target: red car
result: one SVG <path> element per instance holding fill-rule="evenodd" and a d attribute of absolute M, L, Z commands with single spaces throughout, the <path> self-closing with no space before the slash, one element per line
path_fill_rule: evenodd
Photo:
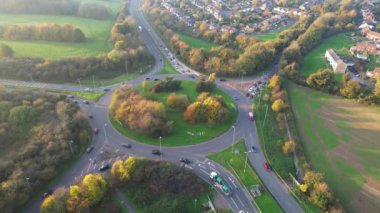
<path fill-rule="evenodd" d="M 95 128 L 94 127 L 93 132 L 96 136 L 99 132 L 99 129 L 98 128 Z"/>
<path fill-rule="evenodd" d="M 268 165 L 270 164 L 266 162 L 264 163 L 263 164 L 264 169 L 266 169 L 268 171 L 272 170 L 271 169 L 270 165 Z"/>

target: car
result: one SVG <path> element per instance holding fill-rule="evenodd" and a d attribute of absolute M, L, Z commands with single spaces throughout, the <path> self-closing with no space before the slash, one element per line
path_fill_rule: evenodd
<path fill-rule="evenodd" d="M 86 149 L 86 153 L 91 153 L 94 148 L 94 146 L 91 146 Z"/>
<path fill-rule="evenodd" d="M 222 82 L 228 81 L 225 79 L 220 79 L 221 83 Z"/>
<path fill-rule="evenodd" d="M 73 99 L 74 97 L 74 95 L 72 95 L 68 96 Z"/>
<path fill-rule="evenodd" d="M 188 164 L 192 162 L 189 160 L 190 159 L 185 158 L 180 158 L 180 160 L 179 161 L 185 164 Z"/>
<path fill-rule="evenodd" d="M 75 100 L 74 103 L 77 104 L 78 104 L 78 101 Z"/>
<path fill-rule="evenodd" d="M 263 165 L 264 169 L 267 169 L 265 170 L 270 171 L 271 169 L 270 165 L 268 164 L 270 163 L 264 162 Z"/>
<path fill-rule="evenodd" d="M 238 101 L 240 99 L 236 96 L 235 96 L 232 98 L 236 101 Z"/>
<path fill-rule="evenodd" d="M 99 132 L 99 129 L 98 128 L 95 128 L 94 127 L 93 132 L 96 136 Z"/>
<path fill-rule="evenodd" d="M 101 172 L 108 170 L 110 168 L 109 164 L 103 164 L 98 170 Z"/>
<path fill-rule="evenodd" d="M 125 148 L 131 149 L 130 148 L 132 147 L 131 144 L 122 144 L 121 146 Z"/>
<path fill-rule="evenodd" d="M 159 81 L 161 79 L 155 78 L 154 81 Z"/>
<path fill-rule="evenodd" d="M 195 79 L 195 76 L 192 74 L 189 76 L 193 79 Z"/>
<path fill-rule="evenodd" d="M 84 91 L 86 92 L 90 92 L 93 91 L 89 88 L 85 88 Z"/>
<path fill-rule="evenodd" d="M 91 119 L 93 118 L 93 115 L 91 114 L 87 116 Z"/>
<path fill-rule="evenodd" d="M 161 154 L 160 150 L 155 150 L 157 149 L 153 150 L 152 149 L 152 154 L 157 155 L 161 155 Z"/>
<path fill-rule="evenodd" d="M 104 88 L 103 91 L 108 92 L 106 91 L 110 91 L 110 88 Z"/>
<path fill-rule="evenodd" d="M 252 146 L 252 149 L 253 153 L 257 153 L 257 150 L 255 146 Z"/>
<path fill-rule="evenodd" d="M 85 104 L 89 104 L 89 101 L 85 100 L 82 102 Z"/>
<path fill-rule="evenodd" d="M 150 77 L 146 77 L 145 80 L 150 80 Z"/>
<path fill-rule="evenodd" d="M 42 198 L 45 198 L 53 194 L 53 190 L 51 189 L 49 189 L 49 190 L 43 193 Z"/>

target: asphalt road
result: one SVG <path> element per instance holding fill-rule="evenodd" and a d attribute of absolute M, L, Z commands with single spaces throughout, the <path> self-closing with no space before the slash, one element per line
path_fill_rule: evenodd
<path fill-rule="evenodd" d="M 232 174 L 218 164 L 207 159 L 206 155 L 224 150 L 232 145 L 233 130 L 232 129 L 220 136 L 204 143 L 194 145 L 178 147 L 162 147 L 163 155 L 159 156 L 150 154 L 152 149 L 159 149 L 158 147 L 137 142 L 122 135 L 113 128 L 109 121 L 108 114 L 108 107 L 112 94 L 112 89 L 96 103 L 85 104 L 81 104 L 81 108 L 88 113 L 94 115 L 94 119 L 90 119 L 91 126 L 99 128 L 100 131 L 98 135 L 94 136 L 92 144 L 95 148 L 92 152 L 83 154 L 79 160 L 62 176 L 50 187 L 54 189 L 63 186 L 69 186 L 74 182 L 76 177 L 82 176 L 90 172 L 97 172 L 99 167 L 103 164 L 110 163 L 118 159 L 125 159 L 130 156 L 167 160 L 182 166 L 190 170 L 210 184 L 213 185 L 209 176 L 210 172 L 215 171 L 223 178 L 233 191 L 231 196 L 222 195 L 229 204 L 234 212 L 257 212 L 252 203 L 251 196 L 244 189 Z M 253 145 L 258 148 L 259 153 L 249 153 L 248 158 L 265 185 L 275 198 L 285 212 L 303 212 L 299 205 L 290 194 L 284 183 L 282 183 L 274 173 L 266 171 L 261 165 L 266 161 L 264 155 L 261 151 L 255 123 L 248 120 L 248 112 L 252 109 L 251 101 L 246 98 L 244 92 L 235 89 L 222 82 L 218 82 L 218 87 L 230 95 L 238 97 L 237 105 L 239 113 L 235 126 L 235 137 L 236 141 L 243 137 L 246 141 L 246 146 L 249 151 Z M 132 0 L 130 9 L 130 13 L 135 17 L 137 24 L 143 27 L 141 34 L 144 41 L 148 49 L 155 58 L 156 63 L 150 72 L 143 76 L 128 82 L 135 85 L 139 84 L 144 80 L 146 76 L 153 76 L 160 70 L 163 64 L 161 58 L 169 56 L 164 43 L 149 25 L 139 8 L 140 1 L 136 0 Z M 80 90 L 81 88 L 66 85 L 48 84 L 43 84 L 43 88 L 59 88 L 65 90 Z M 176 78 L 181 79 L 192 79 L 188 75 L 199 75 L 196 71 L 192 70 L 181 63 L 181 68 L 191 70 L 187 75 L 177 75 Z M 39 212 L 39 207 L 42 201 L 38 198 L 26 212 Z M 181 164 L 179 160 L 182 156 L 190 159 L 192 163 L 187 165 Z M 124 143 L 128 143 L 132 145 L 132 149 L 126 149 L 120 145 Z M 106 157 L 110 152 L 112 156 L 118 156 L 108 158 Z M 14 81 L 9 84 L 21 83 L 19 81 Z M 107 88 L 114 88 L 118 85 L 114 85 Z"/>

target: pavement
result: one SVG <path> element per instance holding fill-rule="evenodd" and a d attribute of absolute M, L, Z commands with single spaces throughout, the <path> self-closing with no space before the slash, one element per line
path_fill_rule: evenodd
<path fill-rule="evenodd" d="M 115 160 L 126 159 L 131 156 L 170 161 L 191 171 L 215 188 L 218 193 L 222 196 L 234 212 L 260 212 L 253 205 L 251 197 L 235 176 L 218 164 L 206 158 L 206 155 L 224 150 L 242 138 L 246 141 L 247 151 L 254 145 L 259 151 L 255 153 L 249 153 L 248 158 L 263 183 L 285 212 L 293 213 L 304 212 L 290 193 L 285 183 L 281 181 L 275 173 L 266 171 L 262 165 L 266 160 L 264 154 L 261 150 L 255 123 L 248 119 L 248 112 L 252 110 L 252 101 L 245 96 L 245 91 L 233 88 L 226 83 L 217 81 L 217 87 L 223 90 L 229 95 L 239 97 L 236 103 L 238 110 L 238 118 L 233 128 L 216 138 L 200 144 L 178 147 L 162 147 L 162 155 L 152 155 L 150 151 L 159 147 L 138 142 L 124 136 L 113 128 L 109 120 L 109 104 L 112 96 L 112 92 L 118 85 L 109 86 L 110 90 L 97 103 L 83 104 L 79 101 L 81 109 L 94 116 L 90 121 L 91 126 L 100 130 L 99 134 L 93 136 L 92 145 L 96 148 L 90 153 L 84 153 L 81 157 L 69 170 L 50 186 L 53 190 L 62 186 L 69 186 L 79 177 L 92 172 L 98 172 L 99 167 L 104 164 L 112 164 Z M 135 19 L 138 25 L 142 26 L 141 35 L 148 49 L 154 57 L 156 62 L 154 67 L 144 76 L 139 77 L 128 82 L 134 85 L 138 85 L 148 76 L 156 76 L 163 65 L 162 59 L 169 56 L 164 43 L 150 26 L 140 9 L 141 0 L 131 0 L 130 13 Z M 226 196 L 214 186 L 209 176 L 212 171 L 217 172 L 231 188 L 233 192 L 231 196 Z M 78 90 L 83 90 L 75 86 L 52 84 L 45 84 L 37 85 L 32 82 L 23 82 L 31 86 L 42 86 L 49 89 Z M 176 79 L 192 80 L 191 75 L 200 75 L 199 73 L 189 68 L 184 64 L 180 63 L 181 69 L 190 71 L 175 76 Z M 27 212 L 38 212 L 42 201 L 38 199 L 28 208 Z M 183 156 L 191 160 L 191 164 L 185 164 L 178 162 Z M 124 142 L 132 145 L 132 149 L 127 149 L 121 146 Z M 20 84 L 22 81 L 14 81 L 2 80 L 12 84 Z M 166 76 L 158 76 L 159 79 Z M 269 71 L 273 73 L 274 68 Z M 237 140 L 232 141 L 233 137 Z"/>

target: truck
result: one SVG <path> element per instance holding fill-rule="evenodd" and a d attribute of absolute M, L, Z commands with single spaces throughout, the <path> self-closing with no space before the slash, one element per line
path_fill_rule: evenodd
<path fill-rule="evenodd" d="M 221 190 L 226 196 L 230 196 L 232 193 L 231 189 L 228 186 L 219 175 L 215 172 L 211 172 L 210 174 L 210 178 L 211 178 L 215 186 Z"/>
<path fill-rule="evenodd" d="M 255 117 L 254 119 L 254 115 L 252 111 L 251 111 L 248 113 L 248 117 L 250 121 L 254 121 Z"/>

